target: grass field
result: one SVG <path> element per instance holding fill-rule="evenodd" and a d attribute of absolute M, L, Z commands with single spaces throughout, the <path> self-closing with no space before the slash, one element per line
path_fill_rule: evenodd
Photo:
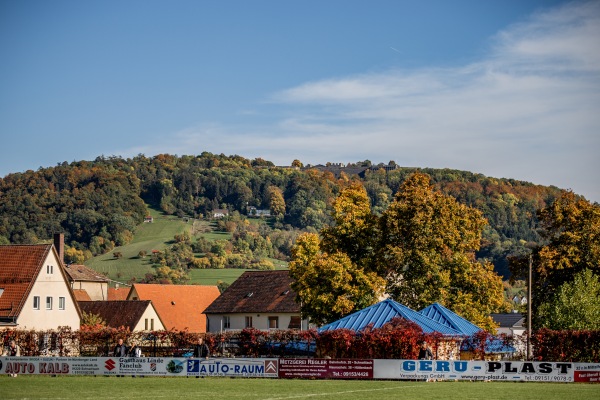
<path fill-rule="evenodd" d="M 186 222 L 181 218 L 165 215 L 158 210 L 148 208 L 150 214 L 154 219 L 154 223 L 144 223 L 139 226 L 131 243 L 125 246 L 117 247 L 109 253 L 95 257 L 87 261 L 86 265 L 101 273 L 107 273 L 110 279 L 126 283 L 133 277 L 139 279 L 144 277 L 146 273 L 153 272 L 150 256 L 152 250 L 162 250 L 171 244 L 175 235 L 187 231 L 192 231 L 193 222 Z M 215 285 L 220 281 L 231 283 L 239 277 L 245 270 L 241 269 L 197 269 L 189 271 L 190 280 L 188 284 Z M 214 231 L 215 222 L 203 221 L 196 221 L 196 228 L 202 228 L 203 233 L 198 233 L 209 241 L 221 239 L 226 241 L 232 237 L 230 233 Z M 287 269 L 287 263 L 281 260 L 271 259 L 276 269 Z M 140 258 L 139 254 L 142 249 L 148 253 L 147 258 Z M 116 252 L 121 252 L 123 256 L 116 260 L 112 254 Z M 260 221 L 252 223 L 265 223 Z"/>
<path fill-rule="evenodd" d="M 161 250 L 167 247 L 175 235 L 190 229 L 191 225 L 186 223 L 180 218 L 173 216 L 164 215 L 158 211 L 149 208 L 150 215 L 154 218 L 154 223 L 144 223 L 137 228 L 134 240 L 130 244 L 121 247 L 117 247 L 112 251 L 108 253 L 94 258 L 86 262 L 86 265 L 99 272 L 104 273 L 108 273 L 109 278 L 119 281 L 126 282 L 132 277 L 143 278 L 147 272 L 153 272 L 149 257 L 142 259 L 138 255 L 141 250 L 145 250 L 149 255 L 154 250 Z M 119 259 L 114 259 L 113 252 L 121 252 L 123 257 Z"/>
<path fill-rule="evenodd" d="M 90 377 L 68 376 L 60 377 L 38 376 L 20 376 L 15 379 L 3 375 L 0 379 L 0 399 L 57 399 L 100 400 L 117 398 L 124 399 L 177 399 L 181 398 L 267 400 L 300 399 L 353 399 L 370 400 L 399 399 L 456 399 L 531 400 L 535 399 L 554 400 L 564 399 L 589 400 L 600 398 L 600 385 L 582 384 L 487 382 L 429 382 L 393 381 L 308 380 L 251 379 L 237 378 L 207 378 L 203 379 L 183 378 L 166 378 L 150 377 L 142 378 Z"/>

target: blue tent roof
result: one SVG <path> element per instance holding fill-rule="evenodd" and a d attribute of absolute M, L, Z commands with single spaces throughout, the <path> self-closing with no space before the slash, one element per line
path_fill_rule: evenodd
<path fill-rule="evenodd" d="M 438 303 L 435 303 L 418 312 L 424 315 L 467 336 L 471 336 L 481 330 L 480 328 L 469 321 L 461 317 Z"/>
<path fill-rule="evenodd" d="M 374 328 L 379 328 L 395 317 L 401 317 L 415 323 L 421 327 L 424 333 L 440 332 L 441 334 L 451 336 L 462 336 L 463 334 L 450 326 L 445 325 L 390 299 L 387 299 L 376 304 L 349 315 L 339 320 L 323 326 L 317 331 L 321 332 L 331 330 L 344 328 L 359 331 L 372 324 Z"/>

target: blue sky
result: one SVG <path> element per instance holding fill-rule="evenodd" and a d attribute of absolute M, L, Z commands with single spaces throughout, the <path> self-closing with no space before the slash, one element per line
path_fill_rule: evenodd
<path fill-rule="evenodd" d="M 263 158 L 287 166 L 296 158 L 305 163 L 352 162 L 368 159 L 376 163 L 393 160 L 403 166 L 459 169 L 569 189 L 600 202 L 600 1 L 485 0 L 268 1 L 42 0 L 0 0 L 0 176 L 59 163 L 114 155 L 199 154 L 204 151 Z"/>

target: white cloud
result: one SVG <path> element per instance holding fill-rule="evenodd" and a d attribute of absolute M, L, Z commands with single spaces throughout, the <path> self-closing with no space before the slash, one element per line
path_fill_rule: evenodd
<path fill-rule="evenodd" d="M 369 159 L 376 162 L 394 160 L 403 166 L 444 167 L 467 170 L 497 177 L 508 177 L 571 189 L 595 201 L 600 201 L 600 138 L 600 112 L 600 2 L 568 4 L 533 16 L 528 20 L 507 28 L 494 37 L 489 55 L 475 63 L 452 69 L 395 70 L 310 82 L 274 94 L 262 114 L 273 113 L 273 120 L 259 125 L 249 124 L 237 126 L 225 123 L 188 129 L 177 134 L 178 146 L 162 147 L 160 151 L 186 154 L 208 151 L 269 159 L 278 164 L 288 165 L 295 157 L 306 163 L 345 162 Z"/>

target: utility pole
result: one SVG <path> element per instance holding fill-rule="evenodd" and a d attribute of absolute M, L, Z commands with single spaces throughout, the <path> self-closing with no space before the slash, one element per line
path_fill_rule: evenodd
<path fill-rule="evenodd" d="M 527 303 L 527 361 L 531 360 L 531 349 L 532 319 L 532 257 L 531 253 L 529 257 L 528 280 L 528 290 L 527 294 L 528 298 Z"/>

